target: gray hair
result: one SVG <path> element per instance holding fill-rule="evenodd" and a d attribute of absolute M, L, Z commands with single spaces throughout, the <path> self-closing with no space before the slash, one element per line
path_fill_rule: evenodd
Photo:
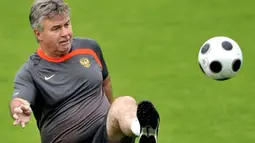
<path fill-rule="evenodd" d="M 66 3 L 62 0 L 35 0 L 30 10 L 29 18 L 30 24 L 33 29 L 37 29 L 39 31 L 43 31 L 43 26 L 41 25 L 41 21 L 46 18 L 49 19 L 50 19 L 59 14 L 65 14 L 69 15 L 69 12 L 70 10 Z"/>

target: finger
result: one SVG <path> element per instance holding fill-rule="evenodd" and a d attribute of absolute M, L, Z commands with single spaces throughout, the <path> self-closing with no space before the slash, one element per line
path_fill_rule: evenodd
<path fill-rule="evenodd" d="M 19 119 L 18 115 L 15 113 L 13 116 L 14 119 L 17 120 Z"/>
<path fill-rule="evenodd" d="M 25 111 L 23 112 L 27 114 L 33 113 L 32 112 L 32 110 L 29 106 L 29 109 Z"/>
<path fill-rule="evenodd" d="M 18 107 L 14 109 L 14 112 L 17 113 L 22 114 L 23 112 L 23 110 L 19 107 Z"/>
<path fill-rule="evenodd" d="M 21 124 L 22 128 L 25 128 L 25 122 L 22 121 Z"/>
<path fill-rule="evenodd" d="M 32 111 L 30 107 L 26 105 L 22 105 L 21 108 L 24 112 L 25 113 L 31 113 Z"/>
<path fill-rule="evenodd" d="M 13 123 L 14 126 L 18 125 L 20 122 L 20 120 L 15 120 Z"/>
<path fill-rule="evenodd" d="M 29 106 L 25 105 L 22 105 L 19 107 L 23 110 L 29 110 Z"/>

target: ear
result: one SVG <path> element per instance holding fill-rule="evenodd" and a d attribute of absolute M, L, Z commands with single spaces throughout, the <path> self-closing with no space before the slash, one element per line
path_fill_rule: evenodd
<path fill-rule="evenodd" d="M 42 41 L 42 36 L 41 32 L 40 32 L 36 29 L 34 29 L 34 33 L 38 41 Z"/>

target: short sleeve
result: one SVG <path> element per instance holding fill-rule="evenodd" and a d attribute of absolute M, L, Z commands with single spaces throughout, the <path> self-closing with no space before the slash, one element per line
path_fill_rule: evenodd
<path fill-rule="evenodd" d="M 21 98 L 28 101 L 31 105 L 33 105 L 35 100 L 36 94 L 36 89 L 31 75 L 29 71 L 30 70 L 28 64 L 29 63 L 26 63 L 20 68 L 15 77 L 14 80 L 13 94 L 12 98 Z"/>
<path fill-rule="evenodd" d="M 103 80 L 106 79 L 107 75 L 108 77 L 108 72 L 107 65 L 104 59 L 102 51 L 100 46 L 96 41 L 93 45 L 94 47 L 92 48 L 96 50 L 95 51 L 101 63 L 103 69 L 102 70 Z"/>

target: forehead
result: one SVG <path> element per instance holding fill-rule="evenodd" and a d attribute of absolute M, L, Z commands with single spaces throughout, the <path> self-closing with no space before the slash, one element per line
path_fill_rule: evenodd
<path fill-rule="evenodd" d="M 51 18 L 44 18 L 42 21 L 42 23 L 45 28 L 47 27 L 51 27 L 57 25 L 62 25 L 66 23 L 66 22 L 70 20 L 70 16 L 67 14 L 59 14 Z"/>

